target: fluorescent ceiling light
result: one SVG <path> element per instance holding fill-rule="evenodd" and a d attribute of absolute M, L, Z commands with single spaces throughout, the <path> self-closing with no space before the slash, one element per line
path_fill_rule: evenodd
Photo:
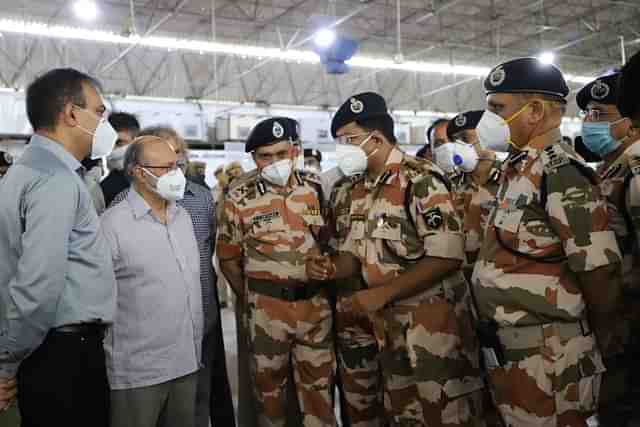
<path fill-rule="evenodd" d="M 335 31 L 328 29 L 321 29 L 315 34 L 314 41 L 316 45 L 322 48 L 326 48 L 332 45 L 334 41 L 336 36 Z"/>
<path fill-rule="evenodd" d="M 61 39 L 87 41 L 124 46 L 137 45 L 174 51 L 188 51 L 202 53 L 214 53 L 240 56 L 248 58 L 265 59 L 312 64 L 316 64 L 320 62 L 318 55 L 310 50 L 283 49 L 228 43 L 223 43 L 154 36 L 142 37 L 138 35 L 124 36 L 113 32 L 93 30 L 81 28 L 50 25 L 43 23 L 4 19 L 0 19 L 0 32 L 11 33 Z M 465 76 L 483 78 L 489 73 L 490 67 L 455 65 L 418 61 L 405 61 L 399 64 L 391 58 L 376 58 L 358 55 L 345 62 L 351 66 L 359 68 L 392 70 Z M 594 77 L 586 76 L 564 75 L 568 81 L 583 84 L 593 81 Z"/>
<path fill-rule="evenodd" d="M 551 64 L 553 63 L 555 59 L 555 55 L 553 52 L 549 51 L 544 51 L 546 52 L 542 52 L 538 58 L 543 64 Z"/>
<path fill-rule="evenodd" d="M 95 2 L 92 0 L 77 0 L 74 4 L 73 8 L 76 16 L 83 20 L 92 21 L 96 19 L 98 11 Z"/>

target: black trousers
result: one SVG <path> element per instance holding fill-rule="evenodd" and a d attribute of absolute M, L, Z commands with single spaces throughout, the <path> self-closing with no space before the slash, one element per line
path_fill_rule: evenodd
<path fill-rule="evenodd" d="M 236 427 L 234 407 L 228 378 L 225 355 L 225 351 L 222 328 L 222 321 L 220 317 L 213 334 L 214 343 L 213 350 L 213 356 L 211 366 L 210 414 L 212 427 Z"/>
<path fill-rule="evenodd" d="M 19 407 L 22 419 L 21 427 L 49 427 L 53 426 L 76 427 L 109 427 L 109 388 L 105 364 L 105 355 L 103 347 L 103 332 L 96 328 L 82 333 L 66 333 L 51 331 L 40 346 L 22 363 L 17 374 Z"/>

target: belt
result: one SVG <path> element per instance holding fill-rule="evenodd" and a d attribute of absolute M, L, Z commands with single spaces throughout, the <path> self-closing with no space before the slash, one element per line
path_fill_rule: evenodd
<path fill-rule="evenodd" d="M 324 289 L 324 285 L 320 284 L 313 284 L 291 281 L 292 282 L 281 283 L 265 280 L 249 278 L 248 285 L 249 290 L 259 294 L 286 301 L 293 302 L 310 299 L 317 295 Z"/>
<path fill-rule="evenodd" d="M 95 323 L 85 323 L 65 325 L 58 327 L 53 329 L 53 332 L 59 333 L 70 334 L 103 334 L 106 329 L 107 325 L 103 323 L 93 322 Z"/>
<path fill-rule="evenodd" d="M 550 327 L 555 328 L 555 333 L 562 340 L 567 340 L 579 336 L 590 336 L 592 332 L 586 320 L 569 323 L 556 322 L 538 325 L 515 327 L 501 327 L 497 332 L 501 345 L 507 350 L 521 350 L 545 346 L 545 342 L 544 329 Z"/>

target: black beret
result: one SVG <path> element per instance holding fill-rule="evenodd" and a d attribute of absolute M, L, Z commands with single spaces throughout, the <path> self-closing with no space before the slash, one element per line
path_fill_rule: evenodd
<path fill-rule="evenodd" d="M 313 157 L 319 162 L 323 161 L 322 160 L 322 155 L 320 151 L 315 149 L 304 149 L 304 157 Z"/>
<path fill-rule="evenodd" d="M 527 57 L 512 60 L 501 64 L 492 69 L 484 82 L 484 87 L 487 95 L 495 93 L 530 93 L 551 95 L 561 98 L 566 98 L 569 93 L 569 89 L 561 71 L 554 64 L 545 64 L 536 58 Z"/>
<path fill-rule="evenodd" d="M 342 105 L 333 116 L 331 127 L 332 136 L 336 138 L 337 131 L 344 126 L 359 119 L 365 119 L 373 117 L 386 116 L 390 117 L 385 100 L 381 95 L 373 92 L 366 92 L 353 96 Z"/>
<path fill-rule="evenodd" d="M 0 166 L 11 166 L 13 163 L 13 158 L 10 153 L 2 151 L 0 151 Z"/>
<path fill-rule="evenodd" d="M 623 117 L 633 117 L 640 114 L 640 51 L 632 56 L 622 69 L 619 84 L 617 107 Z"/>
<path fill-rule="evenodd" d="M 283 141 L 297 141 L 299 138 L 299 123 L 293 119 L 285 117 L 274 117 L 262 121 L 255 125 L 248 138 L 245 145 L 245 152 L 249 153 L 260 147 L 274 144 Z"/>
<path fill-rule="evenodd" d="M 617 98 L 617 90 L 618 80 L 620 75 L 619 71 L 615 70 L 597 77 L 594 81 L 590 82 L 579 91 L 576 96 L 576 100 L 578 107 L 582 110 L 586 110 L 588 103 L 594 101 L 602 104 L 615 105 Z"/>
<path fill-rule="evenodd" d="M 449 140 L 453 140 L 453 136 L 459 132 L 471 129 L 475 129 L 481 118 L 485 110 L 474 110 L 458 114 L 448 122 L 446 133 Z"/>

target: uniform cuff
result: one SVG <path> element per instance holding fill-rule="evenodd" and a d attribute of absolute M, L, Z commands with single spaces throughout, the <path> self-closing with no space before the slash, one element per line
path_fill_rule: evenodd
<path fill-rule="evenodd" d="M 424 237 L 424 247 L 426 255 L 425 256 L 460 260 L 464 261 L 465 257 L 464 248 L 464 237 L 462 233 L 448 232 L 430 234 Z"/>
<path fill-rule="evenodd" d="M 242 255 L 242 247 L 238 245 L 221 242 L 217 244 L 216 250 L 216 254 L 220 260 L 228 260 L 237 258 Z"/>
<path fill-rule="evenodd" d="M 574 273 L 591 271 L 603 266 L 621 262 L 621 254 L 613 231 L 600 231 L 598 232 L 593 232 L 589 234 L 590 244 L 586 246 L 577 246 L 574 239 L 567 240 L 565 246 L 565 252 L 568 258 L 569 267 Z"/>

